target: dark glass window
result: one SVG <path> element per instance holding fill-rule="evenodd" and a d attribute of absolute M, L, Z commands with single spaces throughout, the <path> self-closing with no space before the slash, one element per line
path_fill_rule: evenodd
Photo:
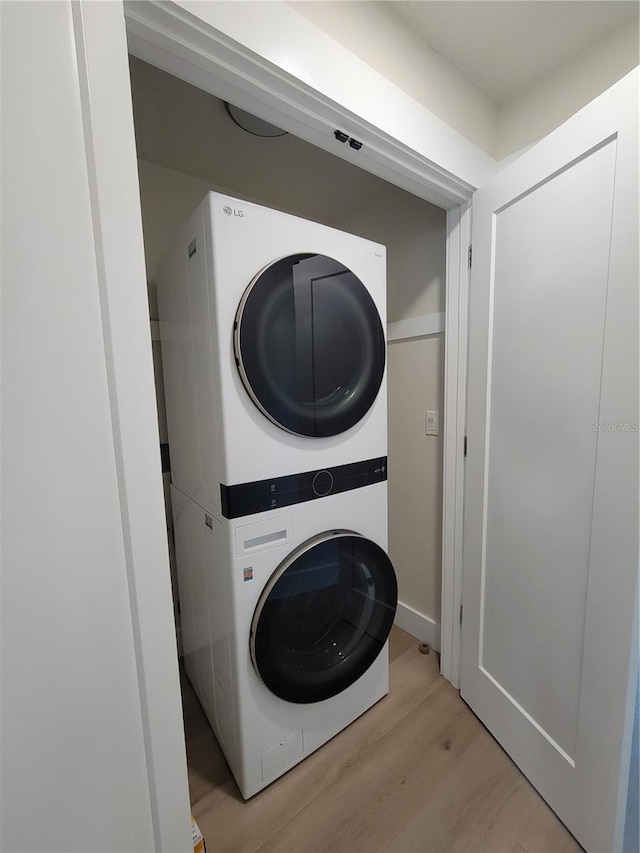
<path fill-rule="evenodd" d="M 242 381 L 256 405 L 277 425 L 293 433 L 312 437 L 331 436 L 349 429 L 365 415 L 375 400 L 384 374 L 385 360 L 384 334 L 376 306 L 364 285 L 353 273 L 335 260 L 322 255 L 298 254 L 276 261 L 260 273 L 247 289 L 238 309 L 234 337 L 235 354 Z"/>
<path fill-rule="evenodd" d="M 377 658 L 391 630 L 397 603 L 397 585 L 394 570 L 386 553 L 375 543 L 349 531 L 338 531 L 314 538 L 282 564 L 266 587 L 254 614 L 251 636 L 251 656 L 259 676 L 271 691 L 281 698 L 294 703 L 309 703 L 323 700 L 342 692 L 357 680 Z"/>

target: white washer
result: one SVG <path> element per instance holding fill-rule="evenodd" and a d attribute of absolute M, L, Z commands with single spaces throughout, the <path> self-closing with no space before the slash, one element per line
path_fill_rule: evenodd
<path fill-rule="evenodd" d="M 397 595 L 395 574 L 386 554 L 386 483 L 379 483 L 316 501 L 231 521 L 217 519 L 172 486 L 185 666 L 244 798 L 251 797 L 341 731 L 388 692 L 388 657 L 386 640 L 395 614 Z"/>
<path fill-rule="evenodd" d="M 386 247 L 313 222 L 216 193 L 209 193 L 181 232 L 158 272 L 158 293 L 173 484 L 218 517 L 230 516 L 243 497 L 233 487 L 259 482 L 272 493 L 270 507 L 285 506 L 290 483 L 275 483 L 274 479 L 307 472 L 313 476 L 346 465 L 368 462 L 368 468 L 384 467 L 387 443 L 385 345 L 386 303 Z"/>

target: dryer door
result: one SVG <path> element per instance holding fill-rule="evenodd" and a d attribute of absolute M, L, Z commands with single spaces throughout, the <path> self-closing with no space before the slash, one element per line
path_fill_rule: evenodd
<path fill-rule="evenodd" d="M 367 289 L 354 273 L 332 258 L 313 254 L 297 254 L 280 259 L 260 272 L 245 291 L 237 312 L 234 333 L 235 358 L 244 386 L 259 409 L 278 426 L 294 434 L 313 437 L 337 435 L 355 425 L 370 409 L 379 391 L 385 368 L 385 338 L 377 309 Z"/>
<path fill-rule="evenodd" d="M 351 531 L 332 531 L 311 539 L 289 556 L 276 571 L 265 588 L 256 608 L 252 622 L 250 644 L 252 661 L 259 676 L 269 689 L 279 697 L 293 703 L 309 703 L 324 700 L 345 690 L 365 672 L 378 656 L 386 641 L 394 619 L 397 602 L 397 585 L 394 570 L 386 553 L 375 543 Z"/>

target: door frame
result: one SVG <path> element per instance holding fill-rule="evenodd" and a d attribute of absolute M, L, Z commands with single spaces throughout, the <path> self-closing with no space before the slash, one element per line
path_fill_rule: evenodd
<path fill-rule="evenodd" d="M 443 499 L 442 674 L 457 687 L 459 662 L 464 414 L 467 340 L 466 335 L 470 201 L 474 188 L 498 169 L 494 161 L 394 86 L 388 115 L 411 114 L 417 121 L 405 122 L 405 130 L 418 124 L 420 141 L 425 135 L 432 157 L 401 139 L 295 76 L 199 17 L 201 10 L 229 16 L 231 4 L 137 2 L 128 4 L 73 1 L 77 72 L 83 94 L 82 112 L 89 178 L 92 189 L 92 216 L 101 273 L 101 290 L 105 313 L 105 340 L 115 447 L 118 451 L 122 522 L 130 541 L 129 577 L 132 620 L 156 850 L 175 850 L 172 836 L 184 803 L 184 741 L 178 737 L 179 691 L 175 685 L 174 626 L 166 601 L 159 602 L 155 573 L 168 571 L 167 555 L 157 556 L 166 525 L 155 485 L 143 472 L 156 463 L 157 449 L 146 425 L 154 422 L 150 326 L 145 312 L 146 286 L 131 95 L 128 79 L 128 52 L 234 103 L 426 200 L 447 209 L 446 317 Z M 342 128 L 364 143 L 359 153 L 347 146 L 336 147 L 333 129 Z M 358 69 L 375 92 L 389 83 L 358 59 Z M 323 35 L 326 59 L 340 54 L 347 65 L 356 58 Z M 283 2 L 274 8 L 297 21 L 304 20 Z"/>

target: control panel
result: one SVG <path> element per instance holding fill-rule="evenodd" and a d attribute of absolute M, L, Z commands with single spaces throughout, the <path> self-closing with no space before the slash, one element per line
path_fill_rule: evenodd
<path fill-rule="evenodd" d="M 329 495 L 367 486 L 387 479 L 387 457 L 380 458 L 270 479 L 228 486 L 221 483 L 221 493 L 222 513 L 225 518 L 232 519 L 325 497 Z"/>

